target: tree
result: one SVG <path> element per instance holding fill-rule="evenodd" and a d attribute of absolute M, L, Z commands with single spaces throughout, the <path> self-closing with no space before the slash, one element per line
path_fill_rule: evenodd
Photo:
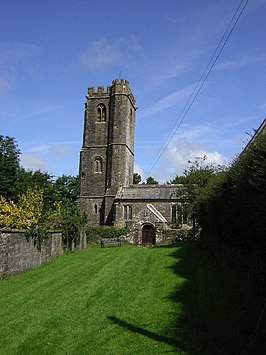
<path fill-rule="evenodd" d="M 54 195 L 54 189 L 53 176 L 46 172 L 42 172 L 41 170 L 34 171 L 30 170 L 26 170 L 22 167 L 19 167 L 17 175 L 17 181 L 15 187 L 17 197 L 16 200 L 18 200 L 19 196 L 25 193 L 28 189 L 38 187 L 43 190 L 44 202 L 44 210 L 49 209 L 51 205 L 55 202 Z"/>
<path fill-rule="evenodd" d="M 65 175 L 60 176 L 62 177 L 58 177 L 54 183 L 54 197 L 56 201 L 62 201 L 63 204 L 70 202 L 75 203 L 77 199 L 78 195 L 78 185 L 79 185 L 77 176 Z"/>
<path fill-rule="evenodd" d="M 0 135 L 0 195 L 6 198 L 10 199 L 14 199 L 16 195 L 16 190 L 15 185 L 17 178 L 19 167 L 19 159 L 20 151 L 14 138 L 12 137 Z"/>
<path fill-rule="evenodd" d="M 14 201 L 5 199 L 4 197 L 0 196 L 0 227 L 21 229 L 24 228 L 31 228 L 37 225 L 40 221 L 42 215 L 43 205 L 43 191 L 37 187 L 27 190 L 26 193 L 21 195 L 17 204 Z"/>
<path fill-rule="evenodd" d="M 157 181 L 152 177 L 151 176 L 146 179 L 146 184 L 149 185 L 155 185 L 159 184 L 158 181 Z"/>
<path fill-rule="evenodd" d="M 204 196 L 209 194 L 211 190 L 216 183 L 216 181 L 223 179 L 227 167 L 210 163 L 212 164 L 206 164 L 207 157 L 206 155 L 202 157 L 196 157 L 194 161 L 188 161 L 189 167 L 185 170 L 183 176 L 178 176 L 170 183 L 177 184 L 181 184 L 183 185 L 177 188 L 177 194 L 180 200 L 187 203 L 188 209 L 189 214 L 195 217 L 198 215 L 200 201 L 204 198 Z"/>
<path fill-rule="evenodd" d="M 134 173 L 133 176 L 133 184 L 139 184 L 140 183 L 142 179 L 140 174 L 136 173 Z"/>
<path fill-rule="evenodd" d="M 194 161 L 188 161 L 189 166 L 184 172 L 184 176 L 176 176 L 174 180 L 171 181 L 172 184 L 182 184 L 186 185 L 192 192 L 193 190 L 193 195 L 197 194 L 199 191 L 207 185 L 213 175 L 218 173 L 223 172 L 228 168 L 222 165 L 217 165 L 212 163 L 210 164 L 206 164 L 207 157 L 206 155 L 202 157 L 196 157 Z"/>

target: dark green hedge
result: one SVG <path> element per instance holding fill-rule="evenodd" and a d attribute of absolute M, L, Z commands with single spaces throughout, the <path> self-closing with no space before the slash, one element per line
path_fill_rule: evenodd
<path fill-rule="evenodd" d="M 86 230 L 87 241 L 90 242 L 96 242 L 100 240 L 102 238 L 118 238 L 118 237 L 126 235 L 128 232 L 128 228 L 104 227 L 88 227 Z"/>
<path fill-rule="evenodd" d="M 195 204 L 198 216 L 198 220 L 202 228 L 202 233 L 201 240 L 215 258 L 221 265 L 238 267 L 243 271 L 246 280 L 254 284 L 262 290 L 266 290 L 266 140 L 261 138 L 238 158 L 234 162 L 229 170 L 223 173 L 214 175 L 205 189 L 202 190 Z"/>

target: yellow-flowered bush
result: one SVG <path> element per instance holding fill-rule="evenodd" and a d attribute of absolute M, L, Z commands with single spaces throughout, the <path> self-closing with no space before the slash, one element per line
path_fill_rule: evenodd
<path fill-rule="evenodd" d="M 17 205 L 12 201 L 7 201 L 4 197 L 0 196 L 0 226 L 3 227 L 11 228 L 15 228 L 16 221 L 18 217 L 19 213 L 19 209 Z"/>
<path fill-rule="evenodd" d="M 7 228 L 20 229 L 24 229 L 31 228 L 37 225 L 40 221 L 43 209 L 43 190 L 37 187 L 33 188 L 29 188 L 26 193 L 21 195 L 17 204 L 4 198 L 5 197 L 0 196 L 0 227 Z"/>

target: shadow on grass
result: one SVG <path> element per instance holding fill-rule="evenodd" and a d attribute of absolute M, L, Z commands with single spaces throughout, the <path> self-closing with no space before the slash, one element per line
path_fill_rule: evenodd
<path fill-rule="evenodd" d="M 241 291 L 230 277 L 225 273 L 220 270 L 208 260 L 205 254 L 198 248 L 197 244 L 181 244 L 157 246 L 156 248 L 168 248 L 170 257 L 176 259 L 171 268 L 178 278 L 185 280 L 181 286 L 168 296 L 171 301 L 182 305 L 182 315 L 176 315 L 175 324 L 172 324 L 163 332 L 169 336 L 158 335 L 145 329 L 132 324 L 113 316 L 107 318 L 114 323 L 132 332 L 144 335 L 156 341 L 163 342 L 170 345 L 179 350 L 188 354 L 199 355 L 210 355 L 251 354 L 246 347 L 248 343 L 248 327 L 246 323 L 246 315 L 241 304 Z"/>
<path fill-rule="evenodd" d="M 246 314 L 242 301 L 243 297 L 241 290 L 231 275 L 227 272 L 220 270 L 216 265 L 209 261 L 205 253 L 200 250 L 197 243 L 190 244 L 182 244 L 170 255 L 177 260 L 172 267 L 173 272 L 178 276 L 186 280 L 180 289 L 173 292 L 169 297 L 171 301 L 183 304 L 183 311 L 181 317 L 177 318 L 174 327 L 177 330 L 182 328 L 182 333 L 175 334 L 181 338 L 182 348 L 190 354 L 201 355 L 213 354 L 217 355 L 242 354 L 246 354 L 249 330 L 247 325 Z"/>
<path fill-rule="evenodd" d="M 167 344 L 174 346 L 176 341 L 172 338 L 160 335 L 140 327 L 134 325 L 118 318 L 114 316 L 108 316 L 107 318 L 115 324 L 120 326 L 132 332 L 140 334 L 145 336 L 153 340 L 166 343 Z"/>

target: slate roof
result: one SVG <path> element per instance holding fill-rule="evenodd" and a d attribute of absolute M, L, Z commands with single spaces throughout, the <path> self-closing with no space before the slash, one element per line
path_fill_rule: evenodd
<path fill-rule="evenodd" d="M 177 200 L 177 196 L 176 194 L 178 187 L 181 188 L 184 186 L 180 184 L 178 185 L 131 185 L 127 187 L 121 187 L 117 193 L 116 199 L 123 200 Z"/>

